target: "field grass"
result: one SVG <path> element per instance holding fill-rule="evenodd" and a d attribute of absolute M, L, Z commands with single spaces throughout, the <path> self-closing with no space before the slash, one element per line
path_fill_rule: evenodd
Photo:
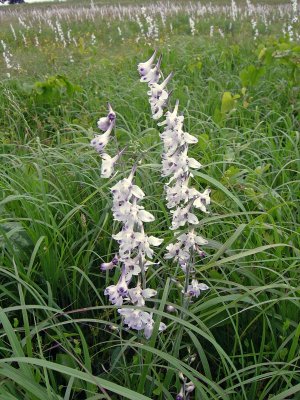
<path fill-rule="evenodd" d="M 56 4 L 0 8 L 0 31 L 12 68 L 0 57 L 0 136 L 1 150 L 0 189 L 0 251 L 0 400 L 77 399 L 174 399 L 181 386 L 179 371 L 197 386 L 189 399 L 267 400 L 300 399 L 299 206 L 300 181 L 299 90 L 299 27 L 294 23 L 294 42 L 283 34 L 292 18 L 289 2 L 281 8 L 272 0 L 249 16 L 245 2 L 237 2 L 240 8 L 236 19 L 232 18 L 230 2 L 225 0 L 211 4 L 219 8 L 202 16 L 196 13 L 197 3 L 180 2 L 178 12 L 174 11 L 175 3 L 164 7 L 165 23 L 160 15 L 161 7 L 149 5 L 145 12 L 155 23 L 159 32 L 145 37 L 136 21 L 136 9 L 127 17 L 123 12 L 139 4 L 133 1 L 101 8 L 101 2 Z M 157 125 L 151 118 L 145 85 L 139 82 L 136 65 L 150 56 L 154 48 L 163 54 L 162 71 L 166 75 L 173 70 L 171 105 L 178 98 L 185 117 L 185 129 L 200 140 L 189 151 L 204 167 L 194 174 L 193 185 L 199 189 L 212 188 L 210 214 L 202 216 L 197 231 L 210 241 L 205 248 L 206 257 L 195 265 L 197 278 L 211 287 L 186 309 L 180 301 L 184 275 L 176 266 L 164 259 L 165 247 L 172 242 L 171 217 L 164 198 L 164 179 L 160 177 L 162 148 Z M 111 236 L 118 231 L 111 213 L 110 187 L 129 173 L 134 162 L 138 162 L 136 181 L 146 194 L 143 204 L 157 219 L 147 226 L 147 232 L 165 239 L 155 256 L 160 264 L 148 270 L 147 285 L 159 292 L 148 308 L 167 325 L 167 330 L 159 334 L 157 325 L 150 340 L 123 326 L 114 306 L 110 305 L 103 293 L 106 286 L 117 281 L 119 273 L 101 273 L 100 264 L 111 260 L 118 248 Z M 124 160 L 116 175 L 110 180 L 100 179 L 99 156 L 88 144 L 97 131 L 96 121 L 105 114 L 108 100 L 117 112 L 116 137 L 121 148 L 125 147 Z M 255 41 L 251 19 L 256 20 L 259 33 Z M 196 33 L 191 35 L 189 16 L 195 21 Z M 149 32 L 145 17 L 139 13 L 145 32 Z M 62 26 L 63 36 L 58 32 L 56 21 Z M 167 305 L 172 305 L 176 311 L 167 313 Z M 110 143 L 111 155 L 117 149 Z"/>

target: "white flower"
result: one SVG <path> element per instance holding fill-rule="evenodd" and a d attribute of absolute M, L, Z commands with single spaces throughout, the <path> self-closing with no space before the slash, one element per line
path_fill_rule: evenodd
<path fill-rule="evenodd" d="M 163 132 L 160 136 L 163 140 L 164 145 L 164 149 L 166 156 L 172 156 L 177 149 L 183 145 L 185 149 L 186 148 L 188 144 L 193 144 L 198 142 L 198 139 L 195 137 L 186 132 L 185 132 L 181 129 L 177 129 L 173 128 L 175 129 L 168 129 Z"/>
<path fill-rule="evenodd" d="M 136 198 L 141 199 L 145 196 L 144 192 L 136 185 L 133 185 L 132 181 L 133 179 L 133 173 L 131 173 L 129 177 L 123 179 L 116 184 L 111 188 L 111 191 L 113 195 L 113 199 L 115 203 L 120 202 L 127 201 L 129 201 L 133 194 Z"/>
<path fill-rule="evenodd" d="M 137 256 L 134 258 L 129 257 L 122 260 L 126 273 L 126 280 L 127 282 L 131 280 L 132 278 L 132 276 L 137 276 L 141 273 L 141 269 L 140 262 L 141 261 L 139 256 Z M 145 262 L 143 258 L 142 262 Z"/>
<path fill-rule="evenodd" d="M 177 243 L 168 245 L 167 248 L 168 252 L 165 254 L 164 258 L 167 259 L 174 259 L 175 262 L 177 259 L 182 268 L 182 265 L 188 263 L 190 258 L 190 251 L 184 247 L 183 248 L 182 243 L 178 242 Z"/>
<path fill-rule="evenodd" d="M 112 260 L 111 262 L 107 263 L 102 263 L 100 267 L 102 271 L 104 271 L 112 269 L 118 264 L 119 260 L 118 256 L 115 256 Z"/>
<path fill-rule="evenodd" d="M 153 331 L 154 325 L 154 321 L 152 317 L 152 314 L 147 313 L 143 313 L 142 318 L 144 325 L 144 334 L 146 339 L 149 339 L 151 336 Z M 166 329 L 166 325 L 164 323 L 160 323 L 159 327 L 159 331 L 163 331 Z"/>
<path fill-rule="evenodd" d="M 118 309 L 118 313 L 124 318 L 124 324 L 128 326 L 129 328 L 134 329 L 139 331 L 144 329 L 144 334 L 147 340 L 150 338 L 153 331 L 154 321 L 151 314 L 143 311 L 134 309 L 122 308 L 123 309 Z M 159 331 L 163 331 L 167 328 L 164 323 L 160 323 Z"/>
<path fill-rule="evenodd" d="M 201 291 L 204 291 L 209 289 L 209 288 L 206 284 L 200 283 L 195 279 L 193 279 L 191 285 L 188 286 L 186 294 L 191 297 L 196 297 L 197 299 L 200 295 Z"/>
<path fill-rule="evenodd" d="M 195 207 L 201 210 L 202 212 L 207 213 L 208 213 L 207 209 L 206 208 L 210 203 L 210 195 L 211 191 L 210 189 L 206 189 L 203 193 L 200 193 L 198 197 L 194 200 L 193 205 Z"/>
<path fill-rule="evenodd" d="M 143 207 L 136 204 L 136 199 L 135 197 L 133 204 L 127 201 L 118 206 L 114 205 L 113 213 L 115 220 L 122 222 L 128 227 L 133 227 L 135 224 L 142 225 L 143 222 L 151 222 L 155 220 L 154 216 L 150 212 L 146 211 Z"/>
<path fill-rule="evenodd" d="M 202 167 L 202 166 L 196 159 L 188 157 L 187 162 L 189 167 L 193 169 L 198 169 Z"/>
<path fill-rule="evenodd" d="M 91 145 L 91 146 L 95 148 L 96 151 L 100 153 L 103 152 L 103 151 L 107 144 L 109 140 L 113 125 L 111 124 L 108 128 L 105 133 L 101 135 L 96 135 L 93 140 L 92 138 Z"/>
<path fill-rule="evenodd" d="M 141 330 L 144 328 L 144 324 L 141 318 L 141 315 L 142 311 L 133 309 L 124 308 L 122 309 L 118 309 L 118 313 L 124 317 L 124 322 L 129 328 L 137 330 Z"/>
<path fill-rule="evenodd" d="M 157 83 L 153 83 L 149 84 L 150 89 L 147 93 L 150 97 L 149 101 L 152 107 L 159 106 L 163 106 L 168 98 L 169 94 L 168 93 L 165 89 L 166 86 L 172 77 L 173 73 L 170 73 L 166 79 L 160 84 Z"/>
<path fill-rule="evenodd" d="M 109 286 L 105 289 L 104 294 L 109 296 L 109 299 L 112 304 L 121 305 L 123 304 L 123 300 L 128 294 L 128 288 L 127 283 L 125 277 L 125 270 L 123 269 L 119 280 L 117 284 L 118 285 L 113 285 Z"/>
<path fill-rule="evenodd" d="M 187 157 L 187 146 L 182 152 L 177 152 L 170 157 L 166 155 L 163 156 L 163 160 L 162 162 L 163 166 L 162 171 L 162 176 L 166 177 L 172 175 L 170 181 L 183 177 L 189 172 L 189 168 L 197 169 L 201 167 L 201 164 L 193 158 Z"/>
<path fill-rule="evenodd" d="M 189 144 L 194 144 L 198 142 L 198 139 L 194 136 L 190 134 L 187 132 L 183 132 L 183 137 L 182 142 Z"/>
<path fill-rule="evenodd" d="M 110 178 L 114 171 L 114 167 L 120 156 L 120 154 L 118 154 L 114 157 L 112 157 L 106 153 L 102 153 L 101 156 L 102 160 L 101 171 L 101 177 L 104 178 Z"/>
<path fill-rule="evenodd" d="M 112 128 L 115 122 L 116 116 L 116 115 L 112 108 L 110 104 L 108 102 L 108 115 L 105 117 L 100 118 L 97 123 L 98 128 L 103 131 L 107 131 L 110 127 Z"/>
<path fill-rule="evenodd" d="M 161 55 L 158 60 L 156 65 L 152 68 L 151 68 L 147 74 L 141 77 L 140 81 L 142 82 L 146 82 L 149 84 L 153 83 L 157 83 L 159 80 L 161 75 L 160 73 Z"/>
<path fill-rule="evenodd" d="M 140 234 L 139 232 L 135 232 L 131 229 L 127 229 L 125 228 L 117 234 L 111 236 L 119 242 L 120 246 L 119 250 L 119 254 L 121 258 L 124 258 L 131 253 L 131 251 L 135 249 L 140 243 Z"/>
<path fill-rule="evenodd" d="M 188 178 L 186 179 L 178 179 L 176 180 L 174 185 L 172 186 L 165 186 L 167 205 L 168 208 L 173 208 L 177 206 L 181 202 L 185 203 L 189 200 L 191 199 L 191 190 L 195 190 L 198 194 L 199 192 L 196 191 L 196 189 L 192 189 L 188 187 Z"/>
<path fill-rule="evenodd" d="M 193 392 L 195 389 L 195 384 L 194 386 L 193 382 L 189 381 L 191 382 L 186 383 L 185 388 L 186 392 L 189 393 Z"/>
<path fill-rule="evenodd" d="M 140 252 L 144 253 L 147 257 L 152 258 L 154 253 L 150 246 L 159 246 L 163 241 L 163 239 L 160 239 L 153 236 L 147 236 L 143 231 L 141 232 L 136 232 L 136 239 L 139 243 L 138 247 Z"/>
<path fill-rule="evenodd" d="M 157 291 L 153 289 L 144 289 L 143 291 L 139 283 L 135 288 L 129 289 L 129 295 L 134 305 L 141 306 L 141 307 L 145 306 L 145 299 L 148 299 L 156 295 L 157 293 Z"/>
<path fill-rule="evenodd" d="M 167 259 L 177 258 L 179 253 L 181 249 L 181 243 L 178 243 L 178 242 L 174 244 L 172 243 L 170 244 L 165 248 L 169 251 L 165 254 L 164 258 Z"/>
<path fill-rule="evenodd" d="M 190 248 L 195 246 L 195 244 L 202 245 L 204 245 L 208 243 L 207 239 L 206 241 L 202 236 L 196 235 L 193 231 L 189 231 L 191 232 L 180 234 L 177 238 L 177 240 L 181 242 L 186 248 Z"/>
<path fill-rule="evenodd" d="M 156 51 L 155 50 L 152 56 L 151 56 L 149 60 L 143 63 L 139 63 L 138 66 L 138 71 L 141 76 L 145 76 L 146 75 L 150 72 L 151 68 L 152 65 L 156 55 Z"/>
<path fill-rule="evenodd" d="M 170 229 L 174 230 L 180 228 L 178 227 L 183 226 L 187 223 L 192 224 L 198 224 L 199 222 L 198 218 L 192 213 L 189 211 L 191 206 L 192 205 L 186 205 L 188 206 L 182 208 L 178 208 L 174 211 L 170 211 L 173 213 L 172 227 Z"/>
<path fill-rule="evenodd" d="M 155 121 L 156 120 L 161 118 L 163 114 L 163 108 L 165 107 L 166 103 L 166 99 L 163 98 L 159 100 L 154 104 L 151 104 L 151 107 L 152 117 Z"/>
<path fill-rule="evenodd" d="M 176 128 L 178 130 L 182 129 L 184 118 L 184 116 L 177 116 L 179 104 L 179 102 L 177 99 L 173 112 L 169 112 L 169 110 L 166 114 L 166 120 L 158 124 L 160 126 L 167 125 L 167 128 L 170 129 L 174 129 Z"/>
<path fill-rule="evenodd" d="M 177 394 L 176 399 L 177 400 L 183 400 L 184 398 L 184 392 L 183 387 L 181 387 L 180 392 Z"/>

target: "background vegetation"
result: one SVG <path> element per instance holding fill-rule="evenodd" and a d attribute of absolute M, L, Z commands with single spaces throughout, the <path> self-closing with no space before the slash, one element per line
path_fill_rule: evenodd
<path fill-rule="evenodd" d="M 164 25 L 158 5 L 145 9 L 158 27 L 158 34 L 147 35 L 150 25 L 142 14 L 144 36 L 135 18 L 136 10 L 129 18 L 124 16 L 117 5 L 101 14 L 99 2 L 25 6 L 0 8 L 1 36 L 12 67 L 0 56 L 0 136 L 1 150 L 0 189 L 1 193 L 0 246 L 0 400 L 77 399 L 174 399 L 180 388 L 179 370 L 196 384 L 194 399 L 275 400 L 300 399 L 299 350 L 299 232 L 299 45 L 285 34 L 292 17 L 290 6 L 283 15 L 275 4 L 249 15 L 245 3 L 241 3 L 237 19 L 231 19 L 230 2 L 222 1 L 227 7 L 202 17 L 195 12 L 192 3 L 182 3 L 179 12 L 168 14 Z M 160 176 L 161 147 L 156 124 L 151 120 L 145 86 L 138 81 L 136 64 L 147 59 L 155 47 L 163 54 L 162 71 L 175 73 L 172 83 L 173 99 L 179 98 L 185 117 L 185 129 L 200 139 L 191 152 L 205 167 L 194 176 L 194 186 L 212 189 L 211 213 L 200 221 L 198 230 L 209 242 L 204 260 L 196 267 L 198 278 L 211 287 L 181 317 L 180 294 L 183 277 L 174 265 L 163 261 L 164 249 L 171 242 L 170 219 L 163 197 L 163 180 Z M 146 193 L 145 208 L 157 216 L 148 230 L 165 239 L 157 255 L 160 265 L 151 270 L 147 286 L 159 289 L 155 313 L 169 328 L 159 335 L 156 329 L 150 341 L 124 329 L 114 307 L 109 305 L 102 291 L 115 277 L 99 272 L 101 262 L 110 260 L 117 246 L 110 236 L 117 230 L 111 218 L 109 187 L 127 173 L 142 152 L 143 158 L 137 172 L 137 181 Z M 121 147 L 126 146 L 125 165 L 110 182 L 100 179 L 99 158 L 88 144 L 96 130 L 96 120 L 105 113 L 108 99 L 117 112 L 117 137 Z M 192 36 L 189 17 L 195 21 L 196 33 Z M 176 307 L 176 313 L 166 313 L 167 304 Z M 257 40 L 251 19 L 257 21 Z M 137 2 L 123 2 L 130 10 Z M 55 22 L 61 25 L 64 41 Z"/>

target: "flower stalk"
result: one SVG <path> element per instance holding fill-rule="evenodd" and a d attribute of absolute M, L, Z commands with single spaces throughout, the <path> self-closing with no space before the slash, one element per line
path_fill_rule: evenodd
<path fill-rule="evenodd" d="M 184 116 L 179 114 L 179 100 L 176 101 L 173 111 L 166 111 L 164 120 L 157 124 L 164 129 L 160 136 L 163 143 L 162 168 L 162 176 L 169 179 L 165 187 L 167 206 L 171 211 L 172 217 L 172 224 L 170 228 L 174 232 L 175 242 L 167 246 L 166 259 L 172 259 L 178 262 L 185 275 L 185 281 L 183 293 L 185 299 L 199 296 L 201 292 L 208 289 L 207 285 L 198 282 L 194 277 L 195 253 L 204 254 L 200 246 L 207 244 L 207 240 L 195 233 L 194 226 L 200 222 L 194 212 L 197 209 L 207 214 L 207 207 L 210 203 L 210 190 L 206 189 L 203 193 L 188 185 L 193 175 L 193 169 L 198 169 L 203 166 L 195 159 L 188 156 L 189 145 L 197 143 L 199 139 L 183 130 Z M 170 95 L 166 88 L 172 77 L 172 72 L 159 84 L 159 80 L 162 74 L 160 70 L 162 55 L 155 65 L 156 50 L 147 62 L 138 64 L 138 70 L 142 82 L 147 82 L 149 87 L 148 95 L 153 119 L 156 120 L 162 117 Z M 190 283 L 190 275 L 194 276 Z M 181 231 L 187 227 L 187 232 Z M 189 303 L 184 300 L 184 304 Z"/>
<path fill-rule="evenodd" d="M 136 165 L 127 178 L 123 178 L 110 188 L 113 200 L 112 209 L 114 220 L 121 223 L 121 230 L 112 236 L 119 244 L 118 252 L 110 262 L 101 264 L 101 271 L 109 271 L 119 267 L 120 273 L 118 282 L 107 287 L 104 292 L 111 303 L 117 306 L 130 305 L 135 306 L 130 308 L 119 308 L 118 313 L 123 317 L 123 321 L 129 328 L 144 332 L 144 336 L 149 339 L 153 331 L 154 323 L 151 313 L 145 312 L 139 307 L 145 307 L 146 301 L 156 295 L 157 291 L 147 287 L 146 272 L 148 267 L 154 264 L 151 260 L 154 254 L 152 247 L 159 246 L 163 240 L 146 234 L 144 228 L 144 223 L 153 222 L 156 218 L 140 204 L 145 195 L 141 188 L 135 184 Z M 109 156 L 105 150 L 115 125 L 116 115 L 109 103 L 108 105 L 108 115 L 99 119 L 98 128 L 105 132 L 95 137 L 90 143 L 102 157 L 101 176 L 108 179 L 113 173 L 114 167 L 122 152 L 113 157 Z M 161 322 L 158 330 L 163 331 L 167 327 Z"/>

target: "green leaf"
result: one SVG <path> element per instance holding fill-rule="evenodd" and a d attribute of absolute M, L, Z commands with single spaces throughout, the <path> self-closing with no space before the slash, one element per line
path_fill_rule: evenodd
<path fill-rule="evenodd" d="M 246 87 L 251 86 L 255 86 L 258 82 L 261 77 L 265 74 L 265 67 L 255 67 L 255 66 L 251 64 L 240 72 L 240 78 L 243 86 Z"/>
<path fill-rule="evenodd" d="M 141 394 L 134 392 L 134 391 L 99 377 L 76 369 L 61 365 L 42 359 L 22 357 L 13 357 L 11 358 L 5 358 L 0 360 L 0 364 L 5 364 L 15 362 L 19 363 L 19 365 L 28 368 L 29 365 L 38 366 L 72 377 L 77 378 L 84 381 L 92 383 L 96 385 L 100 388 L 103 388 L 112 392 L 119 395 L 131 400 L 151 400 L 150 398 Z M 0 375 L 7 373 L 7 366 L 0 367 Z M 40 399 L 43 400 L 48 397 L 44 395 L 44 397 Z"/>
<path fill-rule="evenodd" d="M 237 95 L 232 95 L 231 92 L 224 92 L 222 97 L 221 108 L 221 112 L 223 115 L 234 110 L 236 106 L 236 100 L 241 96 Z"/>

